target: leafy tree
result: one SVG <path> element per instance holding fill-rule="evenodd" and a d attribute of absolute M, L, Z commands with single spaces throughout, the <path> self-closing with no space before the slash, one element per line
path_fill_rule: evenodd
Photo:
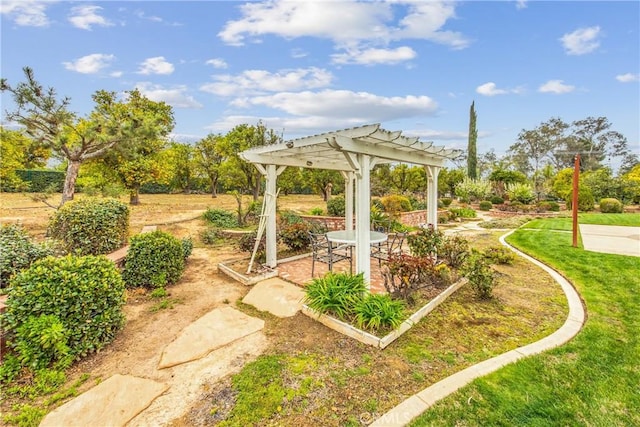
<path fill-rule="evenodd" d="M 591 190 L 595 200 L 598 201 L 605 198 L 614 198 L 620 200 L 624 199 L 622 179 L 614 177 L 610 168 L 606 167 L 593 171 L 588 171 L 582 174 L 581 175 L 580 184 L 588 186 Z"/>
<path fill-rule="evenodd" d="M 154 181 L 161 181 L 168 178 L 168 171 L 163 166 L 159 155 L 167 144 L 165 138 L 173 128 L 174 124 L 173 112 L 170 106 L 163 102 L 150 101 L 137 90 L 126 92 L 128 96 L 127 101 L 118 103 L 113 106 L 112 116 L 117 119 L 131 117 L 136 128 L 125 143 L 119 144 L 104 157 L 103 162 L 115 172 L 118 179 L 128 191 L 131 205 L 139 205 L 139 190 L 143 184 Z M 99 100 L 103 97 L 107 102 L 114 97 L 115 93 L 99 91 Z"/>
<path fill-rule="evenodd" d="M 624 157 L 630 154 L 626 137 L 616 131 L 610 130 L 612 125 L 606 117 L 587 117 L 586 119 L 575 121 L 572 125 L 573 127 L 572 138 L 566 139 L 566 150 L 569 156 L 573 153 L 581 153 L 581 170 L 595 170 L 602 166 L 602 162 L 608 157 Z"/>
<path fill-rule="evenodd" d="M 300 193 L 304 192 L 305 188 L 302 177 L 302 172 L 301 168 L 295 167 L 287 167 L 278 178 L 278 187 L 280 188 L 281 194 L 285 195 L 293 193 Z"/>
<path fill-rule="evenodd" d="M 493 148 L 487 152 L 482 154 L 478 157 L 477 164 L 477 174 L 479 178 L 487 178 L 487 174 L 489 174 L 498 164 L 498 159 Z"/>
<path fill-rule="evenodd" d="M 196 153 L 195 160 L 198 168 L 205 173 L 209 180 L 211 194 L 213 198 L 217 198 L 217 188 L 221 170 L 222 164 L 226 161 L 227 157 L 223 152 L 224 147 L 223 142 L 224 137 L 221 135 L 210 134 L 196 143 L 195 148 Z"/>
<path fill-rule="evenodd" d="M 226 172 L 226 180 L 228 185 L 250 193 L 253 197 L 254 202 L 258 199 L 262 181 L 262 176 L 254 165 L 240 158 L 239 153 L 250 148 L 271 144 L 278 143 L 282 141 L 281 137 L 275 133 L 275 130 L 265 128 L 267 127 L 261 122 L 254 126 L 250 126 L 246 124 L 239 125 L 233 128 L 226 136 L 223 140 L 222 152 L 227 158 L 222 169 Z"/>
<path fill-rule="evenodd" d="M 456 187 L 460 183 L 464 180 L 466 175 L 465 171 L 461 168 L 452 169 L 442 168 L 439 174 L 438 185 L 438 191 L 441 196 L 449 194 L 454 196 Z"/>
<path fill-rule="evenodd" d="M 640 203 L 640 164 L 636 164 L 630 171 L 626 173 L 621 177 L 623 185 L 624 197 L 625 200 L 635 203 Z"/>
<path fill-rule="evenodd" d="M 162 157 L 167 158 L 160 163 L 166 163 L 171 171 L 171 180 L 170 184 L 173 189 L 178 189 L 184 193 L 189 194 L 193 188 L 196 175 L 195 169 L 196 165 L 195 157 L 196 153 L 194 147 L 189 144 L 184 143 L 172 142 L 168 148 L 162 153 Z"/>
<path fill-rule="evenodd" d="M 555 177 L 553 181 L 552 190 L 555 195 L 559 198 L 566 200 L 572 192 L 573 186 L 573 178 L 574 170 L 571 168 L 565 168 L 558 172 Z"/>
<path fill-rule="evenodd" d="M 382 163 L 375 166 L 371 172 L 370 178 L 371 194 L 377 196 L 384 196 L 388 192 L 391 187 L 391 165 L 388 163 Z"/>
<path fill-rule="evenodd" d="M 518 141 L 510 146 L 509 152 L 514 162 L 520 171 L 526 174 L 531 173 L 536 177 L 544 159 L 553 162 L 556 158 L 554 152 L 560 149 L 560 147 L 568 141 L 568 139 L 565 133 L 569 126 L 559 118 L 552 118 L 546 122 L 541 123 L 539 126 L 532 130 L 522 130 L 518 136 Z"/>
<path fill-rule="evenodd" d="M 69 108 L 70 99 L 66 97 L 59 99 L 54 88 L 44 89 L 42 85 L 36 81 L 32 69 L 25 66 L 24 73 L 27 80 L 12 87 L 5 78 L 0 80 L 0 90 L 11 93 L 16 107 L 14 111 L 7 113 L 7 119 L 24 126 L 26 134 L 46 148 L 51 149 L 54 154 L 66 160 L 67 168 L 61 204 L 73 199 L 76 181 L 82 164 L 92 159 L 103 157 L 115 146 L 125 141 L 154 139 L 167 134 L 173 127 L 173 118 L 169 107 L 168 114 L 158 116 L 136 107 L 133 103 L 144 98 L 136 91 L 130 92 L 129 100 L 125 102 L 117 101 L 115 92 L 98 91 L 91 96 L 96 105 L 91 113 L 85 118 L 78 118 Z"/>
<path fill-rule="evenodd" d="M 344 187 L 344 179 L 340 173 L 334 170 L 314 169 L 304 169 L 302 172 L 303 179 L 306 185 L 312 189 L 315 193 L 323 195 L 323 201 L 328 201 L 328 184 L 332 184 L 331 189 L 339 189 Z"/>
<path fill-rule="evenodd" d="M 472 179 L 477 179 L 477 128 L 476 123 L 477 115 L 475 109 L 475 101 L 473 101 L 470 107 L 469 133 L 468 138 L 468 146 L 467 169 L 467 176 Z"/>

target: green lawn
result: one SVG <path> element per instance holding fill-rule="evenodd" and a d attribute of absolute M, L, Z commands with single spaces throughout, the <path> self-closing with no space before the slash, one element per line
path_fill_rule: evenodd
<path fill-rule="evenodd" d="M 632 226 L 640 226 L 640 214 L 631 213 L 621 214 L 584 213 L 579 213 L 578 218 L 579 224 L 594 224 L 609 225 Z M 561 230 L 572 231 L 572 217 L 562 217 L 558 218 L 538 219 L 530 222 L 523 226 L 523 228 L 545 229 L 554 230 Z"/>
<path fill-rule="evenodd" d="M 552 232 L 565 226 L 563 221 L 572 222 L 568 219 L 535 220 L 527 226 L 542 229 L 536 232 L 525 229 L 518 230 L 506 240 L 513 245 L 552 266 L 566 276 L 580 292 L 586 306 L 588 319 L 584 328 L 573 340 L 561 347 L 536 356 L 527 358 L 480 379 L 440 402 L 413 422 L 413 426 L 441 425 L 490 426 L 544 426 L 551 425 L 574 426 L 640 426 L 640 258 L 590 252 L 571 247 L 571 234 Z M 640 215 L 617 215 L 585 214 L 580 222 L 593 221 L 615 225 L 636 225 Z"/>

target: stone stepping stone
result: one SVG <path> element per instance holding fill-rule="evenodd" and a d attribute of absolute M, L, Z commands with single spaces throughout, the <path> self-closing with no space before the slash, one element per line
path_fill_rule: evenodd
<path fill-rule="evenodd" d="M 278 317 L 290 317 L 295 315 L 302 307 L 305 294 L 304 290 L 295 285 L 276 277 L 257 283 L 243 299 L 242 302 L 253 306 L 262 311 L 266 311 Z"/>
<path fill-rule="evenodd" d="M 160 395 L 168 389 L 167 385 L 150 380 L 127 375 L 116 374 L 84 393 L 49 413 L 40 423 L 40 427 L 81 426 L 89 426 L 118 427 L 123 426 L 146 408 Z"/>
<path fill-rule="evenodd" d="M 264 321 L 247 315 L 230 307 L 223 307 L 210 312 L 186 327 L 164 350 L 161 356 L 158 368 L 163 369 L 202 358 L 212 351 L 260 330 L 264 327 Z"/>

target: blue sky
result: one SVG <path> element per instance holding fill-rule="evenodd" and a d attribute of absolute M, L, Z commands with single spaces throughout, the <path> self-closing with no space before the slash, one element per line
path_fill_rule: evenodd
<path fill-rule="evenodd" d="M 386 1 L 367 2 L 335 1 L 284 2 L 146 1 L 69 2 L 59 1 L 1 0 L 1 75 L 12 83 L 23 80 L 22 67 L 31 66 L 40 82 L 71 98 L 71 110 L 85 116 L 92 108 L 91 94 L 101 89 L 119 92 L 139 88 L 148 98 L 174 106 L 176 125 L 173 138 L 178 141 L 194 141 L 211 133 L 225 133 L 238 124 L 264 122 L 287 139 L 371 123 L 452 148 L 466 148 L 470 103 L 476 101 L 479 154 L 492 149 L 502 156 L 522 129 L 531 129 L 554 116 L 569 122 L 592 116 L 607 116 L 615 129 L 627 137 L 631 148 L 640 153 L 640 1 L 615 2 L 495 1 L 489 2 Z M 6 94 L 2 95 L 2 111 L 13 108 Z"/>

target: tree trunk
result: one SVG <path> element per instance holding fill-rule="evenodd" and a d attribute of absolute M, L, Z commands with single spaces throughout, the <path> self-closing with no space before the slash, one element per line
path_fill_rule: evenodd
<path fill-rule="evenodd" d="M 257 201 L 259 198 L 259 194 L 260 186 L 258 183 L 252 190 L 253 201 Z"/>
<path fill-rule="evenodd" d="M 74 196 L 75 189 L 75 185 L 79 172 L 81 162 L 77 160 L 69 160 L 65 177 L 61 202 L 60 205 L 61 206 L 68 201 L 73 200 Z"/>
<path fill-rule="evenodd" d="M 129 204 L 133 206 L 135 205 L 139 205 L 139 187 L 134 187 L 136 188 L 131 189 L 129 195 L 130 193 L 130 200 Z"/>
<path fill-rule="evenodd" d="M 215 181 L 212 181 L 211 186 L 211 192 L 212 198 L 217 198 L 217 186 Z"/>

